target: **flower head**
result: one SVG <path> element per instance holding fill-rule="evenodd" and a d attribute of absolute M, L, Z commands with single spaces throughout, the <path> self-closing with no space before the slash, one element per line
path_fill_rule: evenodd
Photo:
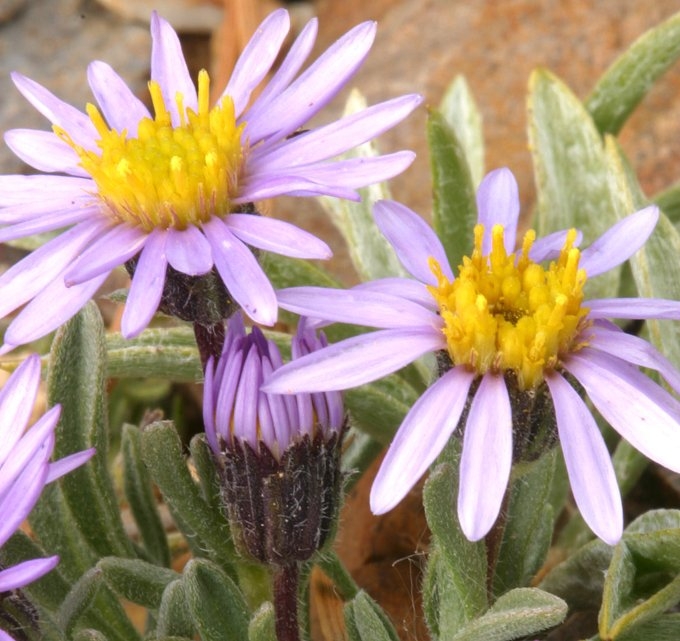
<path fill-rule="evenodd" d="M 284 393 L 353 387 L 392 373 L 427 352 L 445 353 L 449 365 L 415 404 L 405 418 L 381 466 L 371 492 L 371 508 L 379 514 L 395 506 L 433 462 L 459 424 L 466 407 L 458 502 L 458 513 L 462 529 L 471 541 L 485 536 L 497 518 L 523 425 L 517 399 L 545 395 L 550 397 L 576 504 L 595 533 L 610 544 L 620 539 L 623 525 L 621 502 L 611 461 L 594 419 L 571 382 L 576 379 L 600 414 L 626 439 L 648 457 L 673 470 L 680 471 L 680 402 L 638 370 L 638 365 L 658 370 L 673 389 L 680 392 L 680 374 L 648 342 L 623 332 L 606 319 L 680 319 L 680 302 L 644 298 L 584 300 L 584 281 L 623 263 L 644 244 L 659 218 L 655 207 L 648 207 L 620 221 L 586 249 L 578 250 L 579 234 L 572 230 L 537 239 L 531 230 L 524 236 L 518 252 L 514 251 L 519 209 L 516 180 L 507 169 L 491 172 L 481 184 L 477 195 L 478 217 L 472 254 L 453 272 L 439 239 L 423 220 L 400 203 L 377 202 L 374 213 L 378 225 L 414 279 L 398 278 L 370 282 L 348 291 L 297 287 L 279 292 L 281 307 L 327 321 L 342 321 L 382 328 L 378 331 L 351 338 L 301 359 L 274 373 L 265 386 L 266 391 Z"/>
<path fill-rule="evenodd" d="M 331 531 L 339 503 L 341 443 L 345 428 L 343 402 L 339 392 L 331 392 L 285 396 L 263 393 L 260 388 L 265 378 L 283 365 L 279 349 L 256 328 L 246 335 L 241 316 L 237 313 L 229 322 L 223 353 L 217 363 L 208 362 L 204 391 L 204 418 L 206 434 L 223 480 L 223 494 L 236 539 L 244 551 L 259 561 L 281 565 L 307 559 L 322 546 Z M 291 345 L 293 360 L 325 347 L 325 339 L 318 337 L 302 320 Z"/>
<path fill-rule="evenodd" d="M 23 362 L 11 376 L 0 392 L 0 512 L 3 516 L 0 526 L 0 546 L 5 543 L 27 517 L 38 500 L 45 485 L 71 471 L 86 462 L 94 453 L 94 449 L 85 450 L 54 462 L 49 461 L 55 442 L 55 431 L 61 408 L 57 405 L 48 410 L 30 429 L 24 431 L 30 417 L 37 394 L 40 381 L 40 357 L 33 354 Z M 39 578 L 54 568 L 58 562 L 58 556 L 31 560 L 0 570 L 0 593 L 20 588 Z"/>
<path fill-rule="evenodd" d="M 88 81 L 99 106 L 88 104 L 85 114 L 60 100 L 39 84 L 15 72 L 12 79 L 25 97 L 52 122 L 53 131 L 13 130 L 6 133 L 5 141 L 20 158 L 40 171 L 58 175 L 0 176 L 0 242 L 44 232 L 66 229 L 0 277 L 2 292 L 1 317 L 28 303 L 6 332 L 4 351 L 45 335 L 73 316 L 97 290 L 114 267 L 125 264 L 134 274 L 122 322 L 122 333 L 130 338 L 145 328 L 165 297 L 166 273 L 196 278 L 213 273 L 231 298 L 259 323 L 274 324 L 277 313 L 276 297 L 269 282 L 249 247 L 301 258 L 328 258 L 331 252 L 324 242 L 288 223 L 256 214 L 251 202 L 280 195 L 358 197 L 355 189 L 397 174 L 410 165 L 414 154 L 405 151 L 374 158 L 328 160 L 384 132 L 409 114 L 422 99 L 414 94 L 379 104 L 325 126 L 299 133 L 300 127 L 326 105 L 355 72 L 368 53 L 375 34 L 375 23 L 362 23 L 340 39 L 299 75 L 316 38 L 316 20 L 307 24 L 262 92 L 253 100 L 253 93 L 275 63 L 289 27 L 289 13 L 278 9 L 262 23 L 240 57 L 223 94 L 214 106 L 209 105 L 209 75 L 202 71 L 194 88 L 175 31 L 154 12 L 151 19 L 152 46 L 150 91 L 153 116 L 108 64 L 97 61 L 88 66 Z"/>

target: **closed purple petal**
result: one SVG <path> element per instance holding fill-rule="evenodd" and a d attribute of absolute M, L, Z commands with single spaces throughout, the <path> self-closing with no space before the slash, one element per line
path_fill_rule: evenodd
<path fill-rule="evenodd" d="M 253 91 L 264 78 L 275 62 L 290 26 L 290 20 L 287 10 L 280 9 L 271 13 L 260 25 L 242 52 L 234 68 L 223 95 L 227 95 L 231 97 L 234 103 L 236 117 L 240 116 L 247 105 Z"/>
<path fill-rule="evenodd" d="M 53 202 L 62 202 L 67 203 L 70 198 L 81 197 L 96 188 L 92 179 L 67 176 L 35 175 L 10 175 L 0 175 L 0 206 L 20 205 L 28 203 L 43 204 Z"/>
<path fill-rule="evenodd" d="M 152 41 L 151 64 L 151 79 L 158 82 L 162 91 L 165 105 L 171 115 L 173 126 L 179 126 L 180 120 L 176 99 L 177 92 L 182 95 L 184 108 L 190 108 L 197 113 L 197 97 L 196 90 L 190 76 L 178 36 L 168 22 L 162 18 L 154 11 L 151 16 L 151 31 Z"/>
<path fill-rule="evenodd" d="M 214 263 L 232 297 L 244 310 L 249 317 L 259 323 L 271 326 L 277 321 L 277 306 L 276 295 L 270 283 L 253 254 L 227 227 L 219 218 L 214 217 L 202 227 L 212 248 Z"/>
<path fill-rule="evenodd" d="M 625 361 L 586 348 L 566 359 L 563 366 L 574 375 L 584 388 L 588 396 L 597 409 L 619 434 L 646 456 L 673 471 L 680 472 L 680 403 L 667 392 Z"/>
<path fill-rule="evenodd" d="M 98 211 L 97 207 L 72 207 L 70 209 L 59 211 L 50 212 L 38 218 L 34 218 L 30 220 L 6 227 L 0 228 L 0 243 L 41 233 L 56 230 L 91 218 L 97 215 Z"/>
<path fill-rule="evenodd" d="M 397 505 L 425 472 L 444 447 L 457 425 L 466 402 L 469 388 L 476 375 L 464 367 L 456 367 L 445 374 L 430 387 L 413 406 L 404 420 L 390 446 L 377 474 L 371 490 L 370 499 L 371 510 L 375 514 L 381 514 L 390 510 Z"/>
<path fill-rule="evenodd" d="M 647 341 L 638 337 L 626 333 L 614 326 L 610 329 L 598 325 L 594 325 L 587 329 L 584 335 L 590 348 L 607 353 L 639 366 L 654 369 L 662 375 L 666 381 L 676 392 L 680 393 L 680 373 L 671 362 L 667 359 Z"/>
<path fill-rule="evenodd" d="M 261 116 L 287 87 L 297 74 L 304 64 L 312 49 L 317 36 L 318 21 L 314 18 L 307 23 L 290 48 L 285 58 L 277 70 L 257 97 L 246 113 L 246 121 L 255 121 Z M 258 142 L 258 140 L 251 139 L 251 144 Z"/>
<path fill-rule="evenodd" d="M 59 561 L 59 556 L 52 556 L 52 557 L 28 560 L 6 569 L 0 571 L 0 591 L 5 592 L 21 588 L 43 576 L 55 568 Z M 2 635 L 0 640 L 5 639 L 13 641 L 11 637 L 7 635 Z"/>
<path fill-rule="evenodd" d="M 358 289 L 343 290 L 309 286 L 277 290 L 277 296 L 280 307 L 299 315 L 319 319 L 386 329 L 404 327 L 422 327 L 440 331 L 442 318 L 430 310 L 405 298 L 389 294 Z"/>
<path fill-rule="evenodd" d="M 462 531 L 470 541 L 477 541 L 487 534 L 496 520 L 505 494 L 512 464 L 512 414 L 506 385 L 502 376 L 485 374 L 473 399 L 465 427 L 460 468 L 460 481 L 458 497 L 458 514 Z"/>
<path fill-rule="evenodd" d="M 212 253 L 210 245 L 202 232 L 195 225 L 189 225 L 185 230 L 179 230 L 172 228 L 168 229 L 166 252 L 168 263 L 179 272 L 193 276 L 205 274 L 212 269 L 213 265 Z"/>
<path fill-rule="evenodd" d="M 143 247 L 148 234 L 139 228 L 124 224 L 118 224 L 103 234 L 85 249 L 64 272 L 64 280 L 67 286 L 79 284 L 103 274 L 107 274 L 116 267 L 122 265 L 137 254 Z"/>
<path fill-rule="evenodd" d="M 249 245 L 267 251 L 291 257 L 309 259 L 328 259 L 332 256 L 332 252 L 326 243 L 309 233 L 288 222 L 267 217 L 247 214 L 230 214 L 225 221 L 226 226 L 242 241 Z"/>
<path fill-rule="evenodd" d="M 43 86 L 17 72 L 13 72 L 10 77 L 19 91 L 32 105 L 52 123 L 67 131 L 75 143 L 87 149 L 96 150 L 95 142 L 98 138 L 95 127 L 87 115 L 58 98 Z"/>
<path fill-rule="evenodd" d="M 240 350 L 236 350 L 235 354 L 229 359 L 229 368 L 225 370 L 223 379 L 220 384 L 218 394 L 217 403 L 215 407 L 215 424 L 220 436 L 228 443 L 232 436 L 231 431 L 233 427 L 231 419 L 233 412 L 236 394 L 241 376 L 242 364 L 244 353 Z"/>
<path fill-rule="evenodd" d="M 610 545 L 615 545 L 621 537 L 623 528 L 623 516 L 620 494 L 610 456 L 598 427 L 591 413 L 571 385 L 558 372 L 552 372 L 545 380 L 550 390 L 555 411 L 560 442 L 564 457 L 574 498 L 579 509 L 587 523 L 597 536 Z"/>
<path fill-rule="evenodd" d="M 264 147 L 260 150 L 254 149 L 251 161 L 259 170 L 273 171 L 304 165 L 334 157 L 379 135 L 405 118 L 422 102 L 422 95 L 411 94 L 380 103 L 331 123 L 294 137 L 279 146 L 273 151 Z"/>
<path fill-rule="evenodd" d="M 520 207 L 517 183 L 511 171 L 505 167 L 489 172 L 480 183 L 477 194 L 478 223 L 484 225 L 484 234 L 482 246 L 482 255 L 488 255 L 491 250 L 491 232 L 494 225 L 500 224 L 505 228 L 504 243 L 506 252 L 510 254 L 514 251 Z"/>
<path fill-rule="evenodd" d="M 0 277 L 0 290 L 3 294 L 0 298 L 0 318 L 5 316 L 31 299 L 52 281 L 56 279 L 71 262 L 80 250 L 103 230 L 102 225 L 98 223 L 82 223 L 53 239 L 32 252 L 5 272 Z"/>
<path fill-rule="evenodd" d="M 284 137 L 295 131 L 328 103 L 354 74 L 366 57 L 375 37 L 376 26 L 375 22 L 367 22 L 359 25 L 346 34 L 329 48 L 286 89 L 279 96 L 263 116 L 256 121 L 248 121 L 244 134 L 252 140 L 259 140 L 275 134 L 280 138 Z"/>
<path fill-rule="evenodd" d="M 138 99 L 119 75 L 106 62 L 94 61 L 88 67 L 88 80 L 93 93 L 99 105 L 109 127 L 120 132 L 127 131 L 129 138 L 136 138 L 139 123 L 142 119 L 151 117 L 149 112 L 142 102 Z"/>
<path fill-rule="evenodd" d="M 68 288 L 61 278 L 57 278 L 31 300 L 28 304 L 15 318 L 7 329 L 4 338 L 6 344 L 14 346 L 25 344 L 47 335 L 72 318 L 92 297 L 105 281 L 107 273 L 84 283 Z"/>
<path fill-rule="evenodd" d="M 7 381 L 0 392 L 0 465 L 5 461 L 20 438 L 29 419 L 37 396 L 40 380 L 40 357 L 36 354 L 31 354 L 14 372 Z"/>
<path fill-rule="evenodd" d="M 377 201 L 374 206 L 374 218 L 380 230 L 394 248 L 400 261 L 407 271 L 420 281 L 429 285 L 437 285 L 437 279 L 430 268 L 429 259 L 434 258 L 440 266 L 443 273 L 450 281 L 454 279 L 443 247 L 438 237 L 425 221 L 413 211 L 401 204 L 393 201 Z"/>
<path fill-rule="evenodd" d="M 67 456 L 49 464 L 48 474 L 45 481 L 46 484 L 58 479 L 84 464 L 92 458 L 96 452 L 96 448 L 93 447 Z"/>
<path fill-rule="evenodd" d="M 275 372 L 262 388 L 265 392 L 288 394 L 292 393 L 337 390 L 358 386 L 375 380 L 394 372 L 417 359 L 424 354 L 445 347 L 442 333 L 431 328 L 408 329 L 399 328 L 377 331 L 350 338 L 291 362 Z"/>
<path fill-rule="evenodd" d="M 624 262 L 639 250 L 648 239 L 655 227 L 659 217 L 659 209 L 655 206 L 650 206 L 624 218 L 611 227 L 589 246 L 581 252 L 580 267 L 586 270 L 587 276 L 591 278 L 610 270 Z"/>
<path fill-rule="evenodd" d="M 529 258 L 535 262 L 541 262 L 545 260 L 553 260 L 559 257 L 559 255 L 565 244 L 569 230 L 562 230 L 547 235 L 541 238 L 537 238 L 533 244 L 529 252 Z M 578 230 L 573 246 L 578 247 L 582 240 L 582 233 Z"/>
<path fill-rule="evenodd" d="M 248 443 L 256 452 L 258 447 L 257 421 L 258 417 L 258 401 L 259 389 L 262 381 L 259 363 L 260 357 L 254 344 L 250 349 L 243 365 L 234 404 L 233 417 L 233 436 Z"/>
<path fill-rule="evenodd" d="M 131 338 L 136 336 L 147 327 L 158 308 L 164 287 L 167 265 L 165 251 L 167 231 L 156 228 L 149 234 L 135 269 L 121 322 L 121 333 L 126 338 Z"/>
<path fill-rule="evenodd" d="M 90 175 L 79 166 L 80 160 L 75 151 L 52 132 L 27 129 L 14 129 L 7 131 L 4 135 L 5 142 L 15 155 L 34 168 L 46 172 L 63 172 L 71 175 L 84 177 Z"/>
<path fill-rule="evenodd" d="M 588 319 L 608 319 L 612 318 L 627 319 L 657 319 L 680 320 L 680 301 L 652 298 L 609 298 L 607 299 L 596 299 L 584 301 L 583 306 L 589 309 Z"/>

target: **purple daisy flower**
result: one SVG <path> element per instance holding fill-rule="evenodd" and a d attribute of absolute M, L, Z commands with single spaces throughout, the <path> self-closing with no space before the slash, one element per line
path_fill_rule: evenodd
<path fill-rule="evenodd" d="M 277 319 L 276 297 L 272 287 L 248 246 L 293 257 L 325 259 L 332 255 L 326 243 L 284 221 L 246 213 L 251 202 L 285 194 L 298 196 L 327 195 L 358 200 L 357 188 L 400 174 L 413 161 L 414 153 L 405 151 L 379 157 L 328 160 L 374 137 L 401 121 L 422 101 L 417 94 L 386 101 L 322 127 L 300 133 L 298 129 L 327 104 L 356 72 L 372 45 L 377 25 L 371 21 L 359 25 L 343 36 L 302 73 L 298 74 L 313 47 L 317 29 L 316 19 L 307 24 L 262 92 L 253 99 L 253 94 L 276 60 L 289 28 L 289 14 L 278 9 L 263 22 L 240 56 L 226 89 L 213 109 L 209 106 L 209 75 L 202 71 L 194 88 L 175 31 L 155 13 L 151 17 L 152 50 L 150 92 L 155 113 L 154 117 L 108 64 L 96 60 L 88 67 L 88 81 L 100 108 L 88 104 L 85 114 L 57 98 L 41 85 L 15 72 L 12 77 L 19 91 L 53 124 L 53 131 L 11 130 L 4 135 L 8 146 L 25 162 L 43 172 L 58 175 L 0 176 L 0 242 L 57 230 L 65 230 L 7 271 L 0 279 L 0 317 L 28 303 L 6 330 L 4 352 L 48 334 L 75 314 L 98 289 L 112 269 L 138 257 L 122 321 L 122 333 L 129 338 L 144 330 L 160 303 L 168 267 L 192 278 L 216 270 L 232 298 L 256 321 L 271 326 Z"/>
<path fill-rule="evenodd" d="M 260 389 L 265 378 L 283 365 L 278 347 L 257 328 L 246 334 L 241 315 L 237 314 L 229 321 L 223 353 L 217 363 L 210 359 L 206 368 L 203 411 L 206 435 L 222 478 L 223 495 L 237 544 L 246 553 L 261 562 L 282 566 L 307 559 L 322 547 L 332 530 L 340 501 L 340 456 L 345 427 L 345 413 L 340 392 L 303 393 L 292 396 L 265 393 Z M 291 344 L 293 361 L 326 346 L 326 339 L 318 337 L 302 320 Z"/>
<path fill-rule="evenodd" d="M 25 520 L 38 500 L 45 485 L 71 471 L 86 462 L 94 453 L 94 449 L 85 450 L 51 463 L 49 459 L 55 445 L 55 429 L 59 418 L 61 407 L 57 405 L 48 410 L 30 429 L 24 431 L 30 417 L 40 383 L 40 357 L 34 354 L 25 360 L 11 376 L 0 392 L 0 512 L 3 516 L 0 526 L 0 546 L 4 544 Z M 0 593 L 22 587 L 44 575 L 58 564 L 58 556 L 26 561 L 0 571 Z"/>
<path fill-rule="evenodd" d="M 593 416 L 571 383 L 575 378 L 604 419 L 638 450 L 669 469 L 680 472 L 680 401 L 639 371 L 638 365 L 658 370 L 672 389 L 680 393 L 680 374 L 649 342 L 623 332 L 606 319 L 680 319 L 680 302 L 645 298 L 582 300 L 585 281 L 624 262 L 646 242 L 658 219 L 658 210 L 651 206 L 623 219 L 583 251 L 577 250 L 578 234 L 575 230 L 559 232 L 537 240 L 532 230 L 525 235 L 519 250 L 514 253 L 519 208 L 517 184 L 509 169 L 500 169 L 487 175 L 477 193 L 478 218 L 472 255 L 465 257 L 455 277 L 438 237 L 420 217 L 399 203 L 382 201 L 373 208 L 376 222 L 414 280 L 401 277 L 370 282 L 348 291 L 305 287 L 279 291 L 280 307 L 311 317 L 377 327 L 380 331 L 353 337 L 298 360 L 275 372 L 264 387 L 268 392 L 290 393 L 355 387 L 394 372 L 429 351 L 447 355 L 450 366 L 415 403 L 399 428 L 373 485 L 370 500 L 373 512 L 382 514 L 395 506 L 433 462 L 453 433 L 471 395 L 463 437 L 458 504 L 460 525 L 470 541 L 485 537 L 498 516 L 513 462 L 512 393 L 549 393 L 575 501 L 593 532 L 612 545 L 621 537 L 623 522 L 621 501 L 611 460 Z M 523 426 L 516 421 L 514 435 Z"/>

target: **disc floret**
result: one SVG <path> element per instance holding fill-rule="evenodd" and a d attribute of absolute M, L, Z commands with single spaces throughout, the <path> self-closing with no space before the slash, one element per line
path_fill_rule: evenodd
<path fill-rule="evenodd" d="M 532 260 L 529 255 L 536 236 L 533 230 L 526 232 L 519 254 L 507 254 L 504 244 L 504 228 L 500 225 L 493 225 L 491 251 L 485 257 L 482 252 L 483 226 L 477 225 L 474 231 L 475 245 L 472 255 L 464 258 L 457 277 L 452 282 L 448 279 L 435 259 L 430 258 L 430 266 L 437 279 L 437 285 L 427 287 L 437 303 L 444 323 L 443 332 L 446 338 L 447 350 L 454 365 L 466 364 L 482 375 L 489 371 L 513 371 L 521 389 L 535 388 L 542 382 L 544 371 L 556 368 L 561 355 L 578 350 L 583 346 L 576 340 L 583 329 L 588 309 L 581 306 L 586 275 L 585 270 L 579 268 L 580 251 L 573 246 L 576 236 L 576 230 L 570 231 L 558 258 L 545 267 Z"/>
<path fill-rule="evenodd" d="M 77 152 L 80 164 L 91 176 L 97 186 L 97 195 L 113 219 L 140 227 L 148 232 L 155 228 L 183 230 L 188 226 L 207 222 L 213 215 L 226 215 L 230 210 L 230 201 L 236 193 L 239 175 L 245 152 L 241 140 L 244 124 L 237 125 L 233 101 L 227 95 L 211 109 L 209 105 L 209 76 L 203 69 L 198 76 L 198 112 L 184 106 L 184 97 L 179 92 L 174 97 L 180 122 L 174 127 L 158 81 L 150 81 L 149 86 L 155 117 L 141 119 L 135 137 L 129 137 L 128 132 L 109 128 L 97 107 L 92 104 L 87 104 L 87 112 L 99 135 L 97 142 L 98 152 L 78 146 L 63 129 L 55 126 L 54 131 Z"/>

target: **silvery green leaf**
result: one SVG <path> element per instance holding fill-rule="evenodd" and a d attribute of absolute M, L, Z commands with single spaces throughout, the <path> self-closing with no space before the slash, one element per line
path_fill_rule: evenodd
<path fill-rule="evenodd" d="M 540 235 L 574 227 L 583 232 L 582 247 L 586 247 L 622 217 L 615 207 L 608 177 L 608 165 L 602 139 L 590 116 L 582 104 L 565 84 L 546 70 L 540 69 L 533 72 L 530 79 L 530 91 L 528 104 L 529 118 L 529 138 L 534 164 L 535 181 L 537 186 L 537 228 Z M 599 298 L 617 295 L 620 269 L 614 269 L 586 283 L 587 298 Z"/>
<path fill-rule="evenodd" d="M 388 618 L 371 597 L 361 590 L 352 600 L 345 604 L 345 617 L 351 641 L 399 641 L 399 637 Z"/>
<path fill-rule="evenodd" d="M 475 188 L 480 184 L 484 174 L 484 145 L 481 114 L 478 109 L 468 84 L 463 75 L 458 75 L 447 89 L 439 106 L 439 110 L 444 119 L 452 129 L 463 150 L 469 166 L 472 183 Z"/>
<path fill-rule="evenodd" d="M 444 247 L 450 264 L 454 269 L 462 263 L 462 258 L 470 253 L 473 241 L 473 230 L 477 220 L 477 213 L 475 189 L 464 147 L 458 139 L 456 134 L 441 114 L 435 110 L 431 110 L 428 117 L 426 129 L 429 150 L 433 184 L 433 226 Z"/>
<path fill-rule="evenodd" d="M 676 14 L 666 21 L 643 34 L 616 60 L 602 76 L 586 102 L 586 106 L 601 133 L 617 134 L 629 116 L 654 84 L 680 57 L 680 14 Z"/>

